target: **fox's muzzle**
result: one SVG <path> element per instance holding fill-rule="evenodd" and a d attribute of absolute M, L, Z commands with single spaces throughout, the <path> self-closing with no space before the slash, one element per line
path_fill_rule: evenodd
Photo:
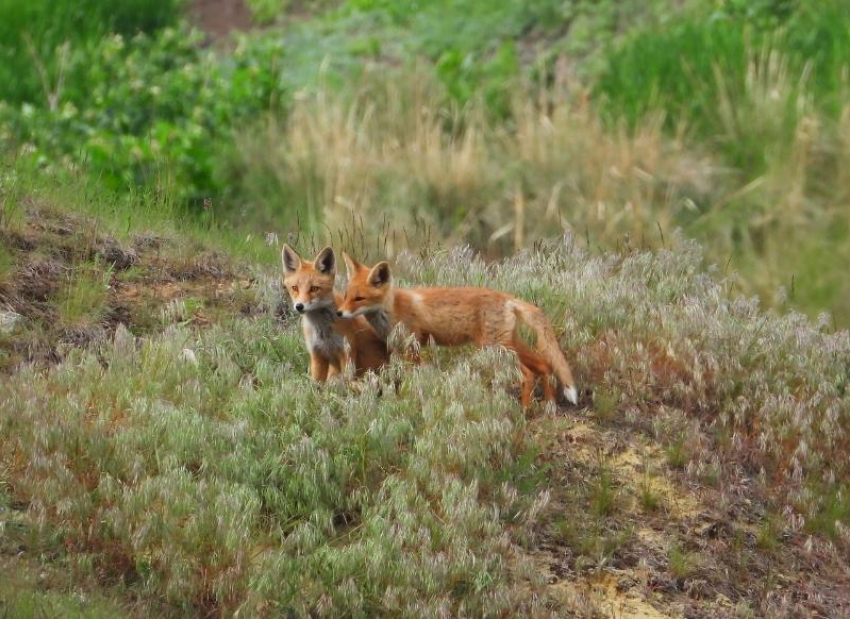
<path fill-rule="evenodd" d="M 299 302 L 294 305 L 295 310 L 299 313 L 303 313 L 304 311 L 304 304 Z"/>
<path fill-rule="evenodd" d="M 367 308 L 363 307 L 359 307 L 353 311 L 348 311 L 340 309 L 337 312 L 337 316 L 344 319 L 353 319 L 360 316 L 367 314 L 368 312 Z"/>

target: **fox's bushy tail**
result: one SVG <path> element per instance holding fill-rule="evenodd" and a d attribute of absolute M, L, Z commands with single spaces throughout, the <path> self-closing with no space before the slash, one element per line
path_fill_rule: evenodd
<path fill-rule="evenodd" d="M 519 300 L 514 300 L 513 304 L 517 315 L 530 327 L 534 330 L 537 337 L 536 347 L 539 353 L 552 367 L 554 373 L 562 385 L 565 398 L 573 404 L 577 404 L 578 396 L 575 383 L 571 369 L 560 347 L 552 325 L 542 310 L 533 304 Z"/>

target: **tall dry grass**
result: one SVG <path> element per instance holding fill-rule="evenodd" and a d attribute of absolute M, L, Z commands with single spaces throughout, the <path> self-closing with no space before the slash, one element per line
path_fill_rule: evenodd
<path fill-rule="evenodd" d="M 258 197 L 272 187 L 287 203 L 267 213 L 269 225 L 280 219 L 293 224 L 292 211 L 298 212 L 299 223 L 321 222 L 332 230 L 348 226 L 353 218 L 379 222 L 387 214 L 397 230 L 428 226 L 446 243 L 468 242 L 493 254 L 505 253 L 536 239 L 571 230 L 600 240 L 627 233 L 638 235 L 674 225 L 676 209 L 684 207 L 686 195 L 704 196 L 711 187 L 717 166 L 709 158 L 686 149 L 683 141 L 664 137 L 660 122 L 649 122 L 633 134 L 625 130 L 608 131 L 584 98 L 563 95 L 516 93 L 512 123 L 493 122 L 480 107 L 453 108 L 438 87 L 420 74 L 405 80 L 373 79 L 353 96 L 326 91 L 299 101 L 286 121 L 270 117 L 257 131 L 238 139 L 248 184 Z M 388 253 L 394 255 L 403 244 L 389 242 Z"/>
<path fill-rule="evenodd" d="M 558 80 L 551 89 L 516 91 L 510 120 L 495 120 L 480 106 L 453 107 L 438 86 L 423 74 L 368 77 L 355 93 L 325 90 L 298 100 L 288 118 L 270 117 L 237 138 L 240 175 L 254 206 L 250 214 L 270 229 L 305 229 L 326 236 L 358 222 L 389 257 L 428 238 L 451 244 L 469 243 L 491 256 L 505 255 L 540 239 L 572 231 L 593 246 L 663 246 L 678 227 L 707 246 L 707 260 L 740 271 L 745 292 L 758 292 L 766 301 L 791 301 L 811 311 L 828 307 L 843 324 L 850 316 L 850 280 L 837 263 L 850 255 L 848 196 L 850 192 L 850 106 L 836 124 L 819 112 L 808 97 L 806 75 L 795 75 L 780 52 L 768 48 L 750 51 L 744 84 L 727 84 L 718 70 L 716 111 L 722 128 L 709 144 L 697 139 L 684 120 L 672 135 L 660 110 L 631 127 L 603 122 L 592 100 Z"/>

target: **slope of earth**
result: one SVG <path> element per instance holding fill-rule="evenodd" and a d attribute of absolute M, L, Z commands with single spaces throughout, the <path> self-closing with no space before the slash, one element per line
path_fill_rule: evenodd
<path fill-rule="evenodd" d="M 185 239 L 141 233 L 119 240 L 105 231 L 96 219 L 32 203 L 26 210 L 22 221 L 12 229 L 0 230 L 6 267 L 0 279 L 0 309 L 2 316 L 0 335 L 0 371 L 11 372 L 21 363 L 58 362 L 69 349 L 108 342 L 119 323 L 141 336 L 160 331 L 173 321 L 204 326 L 221 314 L 240 313 L 249 314 L 256 311 L 249 290 L 252 284 L 250 276 L 238 270 L 226 255 Z"/>
<path fill-rule="evenodd" d="M 497 352 L 425 350 L 420 368 L 399 359 L 378 378 L 318 388 L 306 378 L 307 361 L 296 320 L 285 314 L 274 267 L 252 267 L 191 237 L 136 229 L 118 235 L 99 219 L 26 199 L 17 219 L 3 225 L 0 279 L 0 383 L 0 615 L 199 616 L 245 612 L 337 615 L 445 609 L 472 616 L 489 607 L 520 614 L 595 617 L 838 617 L 850 614 L 850 580 L 845 542 L 800 530 L 786 514 L 771 511 L 748 470 L 695 469 L 690 448 L 712 444 L 699 426 L 684 426 L 681 442 L 664 435 L 678 413 L 659 403 L 635 411 L 605 395 L 603 381 L 588 379 L 582 408 L 534 409 L 525 417 L 516 405 L 514 361 Z M 431 277 L 452 278 L 451 272 L 434 270 Z M 578 347 L 571 358 L 590 354 Z"/>

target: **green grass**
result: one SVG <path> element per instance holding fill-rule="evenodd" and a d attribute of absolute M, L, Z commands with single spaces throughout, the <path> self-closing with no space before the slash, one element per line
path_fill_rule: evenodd
<path fill-rule="evenodd" d="M 633 528 L 627 527 L 619 530 L 606 528 L 601 521 L 595 518 L 589 521 L 582 520 L 579 516 L 572 514 L 567 518 L 554 521 L 554 527 L 560 541 L 564 543 L 576 553 L 575 565 L 577 570 L 581 571 L 604 567 L 622 550 L 633 540 L 635 532 Z"/>
<path fill-rule="evenodd" d="M 672 468 L 677 469 L 683 469 L 690 461 L 690 455 L 685 440 L 682 438 L 673 438 L 666 448 L 666 457 L 668 465 Z"/>
<path fill-rule="evenodd" d="M 4 245 L 0 245 L 0 285 L 1 285 L 9 281 L 12 277 L 14 273 L 16 264 L 14 254 Z"/>
<path fill-rule="evenodd" d="M 642 510 L 647 513 L 653 513 L 659 510 L 663 504 L 663 498 L 657 492 L 648 474 L 646 474 L 638 486 L 638 502 Z"/>
<path fill-rule="evenodd" d="M 497 492 L 522 440 L 523 416 L 501 387 L 495 394 L 482 376 L 495 372 L 497 384 L 514 374 L 486 352 L 442 373 L 431 367 L 405 374 L 397 388 L 391 375 L 357 393 L 342 385 L 318 390 L 303 372 L 306 361 L 300 334 L 294 325 L 282 334 L 274 322 L 237 320 L 197 336 L 180 328 L 137 347 L 123 335 L 105 349 L 106 375 L 96 358 L 84 353 L 67 362 L 70 373 L 19 373 L 3 405 L 4 434 L 16 436 L 11 452 L 35 447 L 25 427 L 47 431 L 45 471 L 66 467 L 71 476 L 59 485 L 42 486 L 35 477 L 16 477 L 15 492 L 27 497 L 35 513 L 60 503 L 65 517 L 55 521 L 59 534 L 81 550 L 94 551 L 111 539 L 107 567 L 129 566 L 146 590 L 175 602 L 254 608 L 259 604 L 306 613 L 318 604 L 365 613 L 390 609 L 425 610 L 441 604 L 474 606 L 484 611 L 532 603 L 508 586 L 500 514 L 534 501 L 534 493 L 504 501 Z M 74 405 L 78 383 L 90 401 L 115 403 L 88 413 Z M 41 392 L 46 417 L 23 402 Z M 181 362 L 182 348 L 195 349 L 199 364 Z M 487 594 L 495 587 L 509 587 L 496 600 Z M 446 556 L 445 570 L 432 568 L 439 555 Z M 92 482 L 99 488 L 94 496 L 85 489 Z M 62 437 L 71 432 L 75 446 Z"/>
<path fill-rule="evenodd" d="M 832 491 L 824 491 L 815 484 L 813 489 L 809 489 L 810 499 L 814 504 L 815 512 L 812 518 L 806 521 L 806 530 L 811 533 L 821 534 L 837 540 L 846 529 L 845 523 L 850 517 L 850 502 L 848 498 L 846 488 L 842 487 Z"/>
<path fill-rule="evenodd" d="M 848 251 L 845 174 L 822 173 L 823 169 L 840 170 L 847 160 L 830 136 L 843 133 L 846 122 L 847 60 L 850 55 L 850 20 L 845 1 L 823 2 L 763 3 L 747 8 L 732 2 L 723 3 L 713 11 L 695 10 L 674 22 L 637 31 L 613 50 L 593 90 L 604 114 L 613 127 L 624 122 L 634 127 L 661 114 L 669 131 L 683 134 L 694 146 L 716 151 L 735 178 L 734 185 L 707 200 L 694 199 L 694 208 L 677 219 L 689 235 L 703 239 L 717 251 L 719 264 L 729 259 L 767 303 L 773 301 L 780 286 L 791 293 L 782 297 L 792 307 L 802 307 L 813 315 L 826 308 L 834 312 L 839 324 L 847 324 L 846 302 L 850 286 L 840 266 Z"/>
<path fill-rule="evenodd" d="M 4 364 L 4 388 L 0 394 L 0 466 L 6 510 L 14 504 L 36 547 L 61 547 L 77 578 L 121 582 L 125 595 L 189 614 L 254 612 L 431 614 L 441 607 L 472 614 L 537 612 L 550 602 L 522 559 L 530 534 L 556 515 L 547 508 L 553 463 L 516 400 L 517 364 L 501 350 L 429 351 L 430 362 L 415 367 L 398 358 L 381 376 L 352 385 L 339 381 L 320 388 L 307 377 L 308 357 L 297 320 L 275 318 L 280 299 L 277 259 L 237 272 L 241 255 L 225 256 L 212 265 L 228 273 L 205 295 L 190 290 L 161 307 L 145 329 L 104 324 L 97 336 L 79 343 L 64 341 L 56 354 L 26 365 Z M 672 250 L 595 255 L 569 236 L 498 263 L 488 263 L 467 249 L 413 252 L 393 260 L 399 282 L 447 285 L 487 285 L 537 302 L 553 320 L 581 386 L 618 395 L 637 412 L 634 432 L 669 413 L 677 423 L 658 435 L 673 453 L 684 453 L 686 430 L 688 458 L 671 458 L 670 465 L 711 462 L 753 467 L 753 492 L 777 511 L 789 505 L 816 535 L 833 536 L 848 519 L 840 486 L 849 474 L 841 428 L 847 408 L 846 335 L 826 333 L 800 315 L 779 317 L 760 313 L 755 303 L 727 296 L 727 283 L 705 275 L 697 246 L 685 243 Z M 174 282 L 218 240 L 226 247 L 228 232 L 182 226 L 180 215 L 154 204 L 136 214 L 137 203 L 74 180 L 22 176 L 21 197 L 29 228 L 62 231 L 44 239 L 71 257 L 86 254 L 114 233 L 121 242 L 161 235 L 165 239 L 113 284 L 154 287 Z M 621 484 L 600 453 L 569 494 L 570 512 L 552 527 L 579 573 L 621 562 L 640 537 L 621 521 Z M 106 266 L 77 261 L 75 287 L 61 288 L 73 322 L 96 318 Z M 687 580 L 701 569 L 689 553 L 670 550 L 670 573 Z M 2 341 L 17 354 L 30 349 L 30 335 L 41 323 L 26 315 L 23 329 Z M 235 282 L 251 309 L 215 300 Z M 797 478 L 837 481 L 801 495 Z M 739 439 L 723 440 L 718 425 Z M 654 499 L 637 497 L 649 512 Z"/>
<path fill-rule="evenodd" d="M 685 551 L 678 546 L 674 545 L 668 551 L 668 567 L 671 574 L 676 578 L 680 580 L 684 580 L 693 576 L 700 569 L 701 563 L 701 558 L 699 553 Z"/>
<path fill-rule="evenodd" d="M 56 174 L 46 182 L 42 172 L 27 161 L 8 163 L 8 180 L 3 188 L 6 192 L 6 207 L 14 216 L 5 227 L 0 220 L 0 230 L 20 230 L 24 224 L 27 205 L 34 203 L 50 211 L 78 215 L 90 219 L 88 237 L 99 232 L 107 234 L 120 242 L 130 243 L 140 234 L 154 240 L 158 237 L 179 237 L 192 243 L 182 243 L 182 252 L 196 252 L 199 245 L 206 248 L 214 247 L 222 253 L 242 261 L 270 265 L 279 263 L 279 249 L 262 234 L 246 227 L 233 226 L 230 221 L 220 221 L 214 213 L 205 213 L 202 217 L 188 210 L 165 189 L 140 188 L 130 193 L 118 191 L 84 174 Z M 83 258 L 91 252 L 92 247 L 85 246 L 76 248 Z M 192 259 L 192 254 L 183 257 Z"/>
<path fill-rule="evenodd" d="M 52 104 L 44 95 L 26 105 L 0 91 L 0 141 L 37 166 L 92 174 L 118 191 L 143 194 L 164 186 L 181 207 L 208 224 L 244 226 L 244 236 L 300 229 L 306 235 L 338 234 L 354 220 L 379 218 L 389 211 L 394 232 L 413 241 L 391 243 L 391 252 L 423 241 L 423 232 L 448 243 L 467 242 L 495 257 L 567 229 L 606 249 L 628 242 L 658 247 L 678 228 L 707 246 L 707 260 L 741 273 L 740 289 L 780 309 L 801 309 L 812 316 L 828 310 L 839 327 L 850 322 L 850 279 L 840 265 L 850 257 L 846 198 L 850 181 L 846 151 L 847 14 L 841 1 L 785 3 L 560 2 L 502 3 L 490 1 L 414 3 L 352 0 L 308 5 L 273 2 L 264 9 L 269 19 L 294 10 L 299 19 L 282 19 L 275 28 L 238 36 L 227 55 L 204 48 L 201 35 L 174 26 L 175 6 L 135 3 L 97 23 L 124 36 L 108 38 L 80 26 L 86 45 L 73 45 L 62 89 Z M 53 12 L 36 3 L 31 23 L 54 19 L 73 25 L 81 16 L 66 3 Z M 103 5 L 93 3 L 85 15 L 99 15 Z"/>
<path fill-rule="evenodd" d="M 596 85 L 597 93 L 605 99 L 613 120 L 624 118 L 633 123 L 660 108 L 667 112 L 666 121 L 674 128 L 683 123 L 706 139 L 723 134 L 723 110 L 716 105 L 725 97 L 730 97 L 735 105 L 741 100 L 748 86 L 748 60 L 752 54 L 767 51 L 782 55 L 788 63 L 793 95 L 800 94 L 796 88 L 802 83 L 810 90 L 818 105 L 830 112 L 833 117 L 842 110 L 842 94 L 847 86 L 844 75 L 850 40 L 846 7 L 842 0 L 827 0 L 823 2 L 800 2 L 781 19 L 767 22 L 732 11 L 720 11 L 713 14 L 698 10 L 660 28 L 649 27 L 636 32 L 610 54 L 607 65 Z M 745 153 L 734 150 L 749 146 L 744 144 L 726 144 L 734 161 L 748 168 L 757 167 L 757 162 L 749 160 Z M 796 111 L 791 96 L 784 102 L 785 130 L 791 130 Z M 751 130 L 755 138 L 756 128 L 741 128 Z"/>
<path fill-rule="evenodd" d="M 594 392 L 593 405 L 593 411 L 595 416 L 602 421 L 611 421 L 617 416 L 617 409 L 619 402 L 619 397 L 617 393 L 601 390 Z"/>
<path fill-rule="evenodd" d="M 81 327 L 96 324 L 103 318 L 106 307 L 107 292 L 111 275 L 111 269 L 105 269 L 96 262 L 88 264 L 79 264 L 69 276 L 56 301 L 60 322 L 69 327 Z"/>
<path fill-rule="evenodd" d="M 700 236 L 711 230 L 727 235 L 726 250 L 741 267 L 745 277 L 757 281 L 780 260 L 771 255 L 792 244 L 801 248 L 792 258 L 797 281 L 804 281 L 806 289 L 795 298 L 811 308 L 829 306 L 840 309 L 848 291 L 839 271 L 829 266 L 824 270 L 818 251 L 841 255 L 846 251 L 846 216 L 840 208 L 845 190 L 841 177 L 825 176 L 813 169 L 805 172 L 813 139 L 820 139 L 806 127 L 824 126 L 825 135 L 837 131 L 846 98 L 846 60 L 850 51 L 850 23 L 844 2 L 801 3 L 786 11 L 770 12 L 766 6 L 749 13 L 733 10 L 733 2 L 712 17 L 699 11 L 666 27 L 641 30 L 610 54 L 609 62 L 594 89 L 612 123 L 625 119 L 633 124 L 662 110 L 670 130 L 683 129 L 697 142 L 717 150 L 749 189 L 731 192 L 721 205 L 697 205 L 704 213 L 684 222 L 690 233 Z M 810 211 L 780 196 L 794 191 L 792 171 L 799 173 L 801 186 L 813 205 Z M 829 222 L 824 228 L 807 225 L 792 242 L 795 229 L 782 222 L 802 222 L 813 215 Z M 825 158 L 816 165 L 841 166 L 842 156 L 823 143 Z M 758 291 L 768 296 L 773 292 L 763 286 Z M 790 275 L 782 284 L 791 287 Z"/>
<path fill-rule="evenodd" d="M 781 545 L 780 537 L 782 532 L 781 523 L 779 517 L 771 514 L 766 517 L 759 527 L 756 538 L 756 543 L 759 548 L 769 553 L 775 552 Z"/>
<path fill-rule="evenodd" d="M 604 518 L 612 515 L 615 511 L 617 507 L 619 492 L 615 486 L 612 473 L 609 467 L 601 462 L 598 470 L 592 482 L 588 491 L 588 496 L 592 513 L 598 518 Z"/>
<path fill-rule="evenodd" d="M 105 598 L 99 593 L 40 590 L 35 577 L 26 580 L 20 576 L 19 565 L 10 571 L 0 570 L 4 577 L 4 581 L 0 588 L 0 616 L 9 618 L 34 619 L 46 617 L 77 617 L 81 619 L 113 619 L 117 617 L 130 615 L 128 610 L 115 601 Z"/>

